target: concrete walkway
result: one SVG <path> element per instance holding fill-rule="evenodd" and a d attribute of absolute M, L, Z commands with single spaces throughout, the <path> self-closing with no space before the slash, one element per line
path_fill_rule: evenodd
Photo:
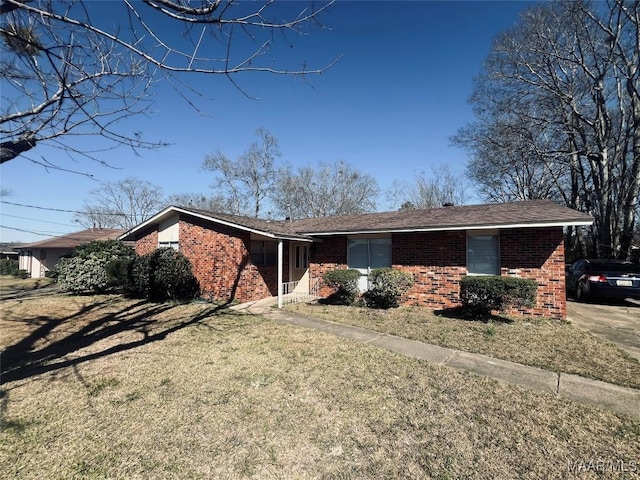
<path fill-rule="evenodd" d="M 595 405 L 640 419 L 640 390 L 622 387 L 569 374 L 548 371 L 538 368 L 493 358 L 488 356 L 455 350 L 361 328 L 305 316 L 288 311 L 274 308 L 276 300 L 272 298 L 234 306 L 232 310 L 260 316 L 309 329 L 316 330 L 379 347 L 410 357 L 492 378 L 539 392 L 547 393 L 576 401 Z"/>

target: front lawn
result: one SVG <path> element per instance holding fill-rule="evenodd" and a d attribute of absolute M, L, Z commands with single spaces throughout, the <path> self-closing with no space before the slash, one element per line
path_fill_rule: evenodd
<path fill-rule="evenodd" d="M 49 286 L 53 281 L 49 278 L 20 278 L 7 275 L 0 275 L 0 291 L 16 290 L 18 291 L 33 290 Z"/>
<path fill-rule="evenodd" d="M 628 387 L 640 388 L 640 363 L 613 344 L 576 328 L 567 322 L 537 318 L 516 320 L 511 322 L 498 319 L 491 321 L 461 319 L 443 314 L 436 315 L 432 310 L 416 307 L 405 307 L 383 310 L 312 303 L 292 305 L 286 308 L 304 315 L 356 326 L 459 350 L 477 353 L 558 372 L 571 373 Z"/>
<path fill-rule="evenodd" d="M 111 296 L 52 296 L 2 301 L 2 422 L 0 437 L 0 470 L 5 478 L 237 479 L 488 478 L 497 479 L 582 478 L 621 478 L 618 471 L 584 471 L 584 466 L 597 461 L 626 466 L 640 458 L 640 422 L 626 416 L 408 358 L 372 346 L 252 316 L 231 313 L 206 304 L 154 304 Z"/>

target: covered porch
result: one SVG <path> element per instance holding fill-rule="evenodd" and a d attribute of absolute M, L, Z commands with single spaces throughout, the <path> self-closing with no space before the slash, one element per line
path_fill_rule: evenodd
<path fill-rule="evenodd" d="M 273 242 L 272 246 L 268 245 L 269 241 L 264 237 L 257 235 L 252 235 L 252 260 L 255 255 L 260 256 L 260 248 L 265 252 L 265 257 L 269 256 L 268 249 L 275 254 L 277 271 L 275 291 L 277 293 L 273 298 L 279 309 L 288 304 L 308 301 L 319 297 L 320 279 L 311 277 L 309 266 L 310 247 L 313 240 L 307 240 L 280 238 Z"/>

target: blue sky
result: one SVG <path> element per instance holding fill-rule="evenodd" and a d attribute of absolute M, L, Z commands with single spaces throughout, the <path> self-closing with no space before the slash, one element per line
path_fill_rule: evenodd
<path fill-rule="evenodd" d="M 160 85 L 151 118 L 136 118 L 134 126 L 150 139 L 160 139 L 172 145 L 157 151 L 140 151 L 138 156 L 125 147 L 104 154 L 101 158 L 115 168 L 107 168 L 92 162 L 74 163 L 59 151 L 38 147 L 32 152 L 62 166 L 89 173 L 96 179 L 55 171 L 48 171 L 20 157 L 0 166 L 0 182 L 13 193 L 6 201 L 63 210 L 79 210 L 99 183 L 134 176 L 162 187 L 165 193 L 211 193 L 212 173 L 199 169 L 205 155 L 219 150 L 234 159 L 256 140 L 254 131 L 262 126 L 278 137 L 283 160 L 295 166 L 340 160 L 374 176 L 383 190 L 389 188 L 394 180 L 410 182 L 418 171 L 430 172 L 432 167 L 445 163 L 462 176 L 467 159 L 463 151 L 450 145 L 450 137 L 473 118 L 468 99 L 495 35 L 516 24 L 520 12 L 533 4 L 529 2 L 436 1 L 393 2 L 339 1 L 323 18 L 326 30 L 313 30 L 308 37 L 292 39 L 293 47 L 281 45 L 272 52 L 277 62 L 296 66 L 305 58 L 312 67 L 322 66 L 342 55 L 339 62 L 320 76 L 311 76 L 308 84 L 292 77 L 246 74 L 236 79 L 243 89 L 257 99 L 247 98 L 222 76 L 192 79 L 212 97 L 202 106 L 211 116 L 203 117 L 179 99 L 173 90 Z M 35 241 L 81 229 L 70 213 L 0 204 L 2 225 L 0 242 Z M 469 203 L 480 202 L 470 190 Z M 300 2 L 290 2 L 286 8 L 297 8 Z"/>

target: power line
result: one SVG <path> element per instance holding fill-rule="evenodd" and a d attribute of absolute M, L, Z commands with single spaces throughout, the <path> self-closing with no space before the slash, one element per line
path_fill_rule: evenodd
<path fill-rule="evenodd" d="M 43 220 L 37 219 L 36 218 L 22 217 L 8 214 L 2 213 L 1 217 L 7 217 L 16 218 L 24 220 L 36 221 L 37 222 L 46 223 L 64 226 L 74 227 L 75 225 L 68 224 Z"/>
<path fill-rule="evenodd" d="M 0 228 L 2 228 L 21 232 L 33 234 L 43 236 L 51 236 L 51 234 L 65 235 L 69 233 L 67 232 L 49 232 L 45 233 L 44 231 L 39 232 L 23 229 L 1 225 L 0 224 Z"/>
<path fill-rule="evenodd" d="M 24 204 L 6 201 L 2 200 L 0 203 L 6 204 L 23 207 L 38 209 L 50 211 L 54 211 L 70 213 L 85 213 L 83 212 L 71 210 L 61 209 L 31 205 Z"/>
<path fill-rule="evenodd" d="M 53 211 L 69 213 L 83 214 L 87 215 L 91 215 L 93 212 L 80 211 L 74 210 L 61 209 L 49 207 L 45 207 L 25 204 L 18 203 L 1 200 L 0 203 L 22 207 L 32 208 L 37 209 L 49 211 Z M 122 213 L 96 212 L 94 212 L 100 215 L 122 216 L 126 216 L 126 214 Z"/>

